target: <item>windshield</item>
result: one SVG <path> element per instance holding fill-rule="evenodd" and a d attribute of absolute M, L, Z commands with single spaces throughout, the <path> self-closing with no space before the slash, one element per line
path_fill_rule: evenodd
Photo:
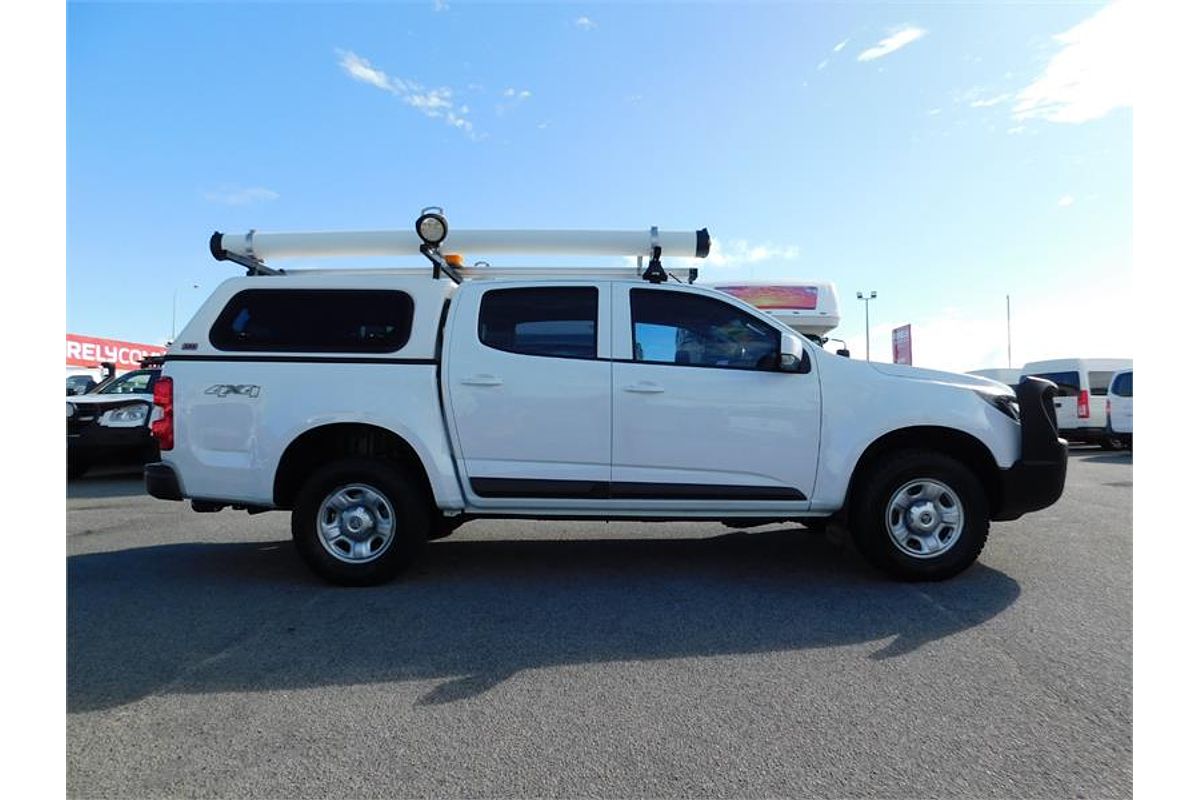
<path fill-rule="evenodd" d="M 98 388 L 95 393 L 100 394 L 150 394 L 158 375 L 157 371 L 149 370 L 138 370 L 115 378 Z"/>

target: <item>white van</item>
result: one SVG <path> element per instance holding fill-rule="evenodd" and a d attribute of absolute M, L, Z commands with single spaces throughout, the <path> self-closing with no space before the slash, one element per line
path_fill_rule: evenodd
<path fill-rule="evenodd" d="M 1125 447 L 1132 447 L 1133 369 L 1119 371 L 1114 374 L 1106 399 L 1109 433 Z"/>
<path fill-rule="evenodd" d="M 1060 435 L 1070 442 L 1099 444 L 1105 449 L 1112 449 L 1118 444 L 1109 432 L 1106 405 L 1101 399 L 1107 397 L 1110 384 L 1116 372 L 1132 368 L 1132 359 L 1085 359 L 1072 358 L 1027 363 L 1021 370 L 1021 377 L 1031 376 L 1047 379 L 1059 386 L 1054 402 Z"/>

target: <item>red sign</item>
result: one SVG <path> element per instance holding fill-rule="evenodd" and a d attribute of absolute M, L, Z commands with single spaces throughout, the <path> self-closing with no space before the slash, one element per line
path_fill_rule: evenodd
<path fill-rule="evenodd" d="M 911 324 L 894 329 L 892 334 L 893 363 L 899 364 L 912 365 Z"/>
<path fill-rule="evenodd" d="M 83 336 L 67 333 L 66 338 L 66 366 L 94 367 L 104 362 L 114 363 L 118 371 L 138 368 L 143 358 L 165 354 L 166 348 L 161 346 Z"/>

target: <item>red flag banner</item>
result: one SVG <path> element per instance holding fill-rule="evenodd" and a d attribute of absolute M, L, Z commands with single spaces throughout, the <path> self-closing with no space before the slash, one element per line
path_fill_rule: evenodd
<path fill-rule="evenodd" d="M 908 324 L 892 330 L 893 363 L 899 364 L 912 365 L 912 357 L 911 325 Z"/>

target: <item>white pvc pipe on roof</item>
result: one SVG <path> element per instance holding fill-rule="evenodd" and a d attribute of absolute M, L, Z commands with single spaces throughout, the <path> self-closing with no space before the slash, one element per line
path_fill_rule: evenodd
<path fill-rule="evenodd" d="M 440 248 L 444 253 L 463 253 L 470 256 L 519 254 L 530 255 L 625 256 L 652 255 L 652 235 L 650 230 L 630 231 L 574 230 L 451 230 Z M 330 257 L 418 255 L 421 242 L 415 230 L 330 232 L 219 234 L 220 248 L 232 254 L 253 257 L 262 261 L 291 257 Z M 709 236 L 705 229 L 698 231 L 658 231 L 656 243 L 662 248 L 662 256 L 687 257 L 706 257 L 709 249 Z"/>

